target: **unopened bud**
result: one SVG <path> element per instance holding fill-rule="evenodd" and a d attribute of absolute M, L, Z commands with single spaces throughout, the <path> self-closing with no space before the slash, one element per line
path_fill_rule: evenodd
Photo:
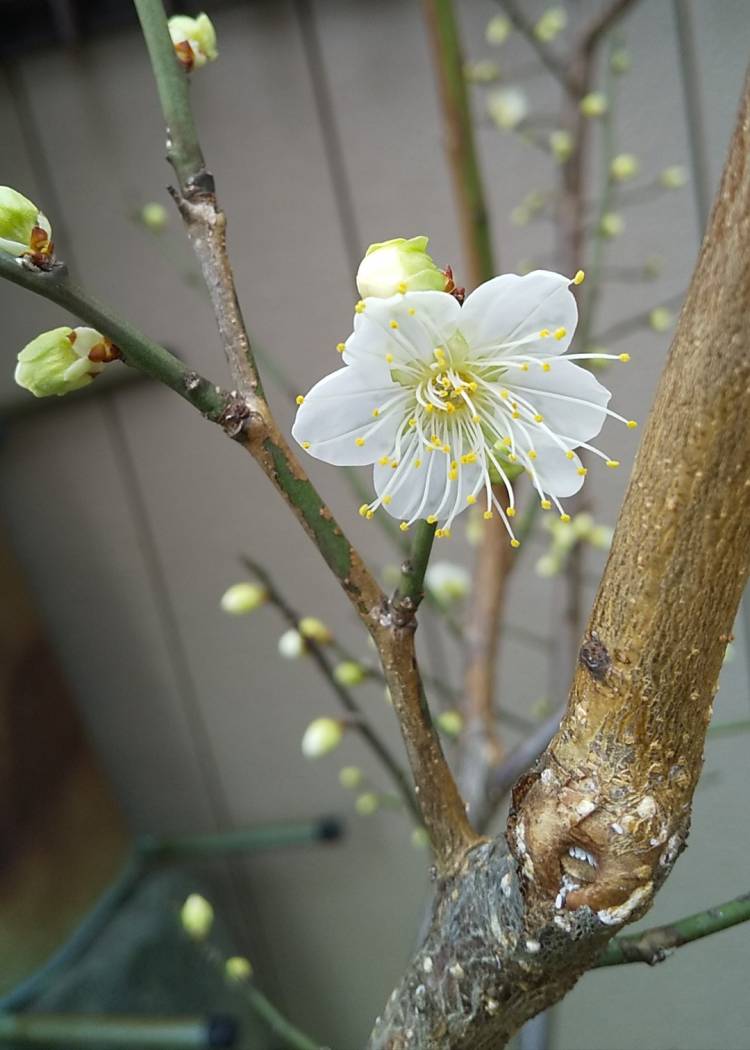
<path fill-rule="evenodd" d="M 370 245 L 359 267 L 356 278 L 357 289 L 362 297 L 387 298 L 399 293 L 421 290 L 445 290 L 446 278 L 427 252 L 429 239 L 423 235 L 408 239 L 398 238 Z"/>
<path fill-rule="evenodd" d="M 364 668 L 358 663 L 354 661 L 345 660 L 335 666 L 333 672 L 333 676 L 338 683 L 344 686 L 350 687 L 358 685 L 367 678 Z"/>
<path fill-rule="evenodd" d="M 254 611 L 265 603 L 268 598 L 268 593 L 265 587 L 256 583 L 244 582 L 230 586 L 221 597 L 220 604 L 223 611 L 233 615 L 243 615 Z"/>
<path fill-rule="evenodd" d="M 160 232 L 165 229 L 168 224 L 169 219 L 167 210 L 163 205 L 157 202 L 148 202 L 142 208 L 140 212 L 140 218 L 143 225 L 153 232 Z"/>
<path fill-rule="evenodd" d="M 671 166 L 666 168 L 660 173 L 659 180 L 663 187 L 669 189 L 679 189 L 687 185 L 688 179 L 688 174 L 684 167 L 680 166 Z"/>
<path fill-rule="evenodd" d="M 361 786 L 364 776 L 361 770 L 357 767 L 351 766 L 347 766 L 342 768 L 339 772 L 339 781 L 341 786 L 349 790 L 354 790 Z"/>
<path fill-rule="evenodd" d="M 368 816 L 374 814 L 378 809 L 380 805 L 380 801 L 378 795 L 373 792 L 367 792 L 358 796 L 355 802 L 355 808 L 358 814 L 362 816 Z"/>
<path fill-rule="evenodd" d="M 328 644 L 334 639 L 328 627 L 319 619 L 309 616 L 302 618 L 299 622 L 298 626 L 300 634 L 304 637 L 320 644 Z"/>
<path fill-rule="evenodd" d="M 297 630 L 291 629 L 283 633 L 279 639 L 278 644 L 278 650 L 281 656 L 291 660 L 300 658 L 305 653 L 306 649 L 305 641 L 301 635 Z"/>
<path fill-rule="evenodd" d="M 637 175 L 640 169 L 640 163 L 635 155 L 627 153 L 622 153 L 614 157 L 610 164 L 610 175 L 613 180 L 620 181 L 626 181 Z"/>
<path fill-rule="evenodd" d="M 502 130 L 513 130 L 527 117 L 529 110 L 529 104 L 526 94 L 518 88 L 510 87 L 490 92 L 487 99 L 487 110 L 491 118 L 498 128 Z"/>
<path fill-rule="evenodd" d="M 180 915 L 183 928 L 191 938 L 197 941 L 203 941 L 208 935 L 212 927 L 214 918 L 214 912 L 212 904 L 199 894 L 195 893 L 188 896 L 182 907 Z"/>
<path fill-rule="evenodd" d="M 566 130 L 559 129 L 550 133 L 549 138 L 549 146 L 554 158 L 560 163 L 567 161 L 573 152 L 574 143 L 573 136 Z"/>
<path fill-rule="evenodd" d="M 606 95 L 600 92 L 591 92 L 582 98 L 579 105 L 582 114 L 588 118 L 598 118 L 603 116 L 608 111 L 608 101 Z"/>
<path fill-rule="evenodd" d="M 485 38 L 488 44 L 492 46 L 501 46 L 508 38 L 512 29 L 511 21 L 504 15 L 500 14 L 493 17 L 486 26 L 485 34 Z"/>
<path fill-rule="evenodd" d="M 343 739 L 344 727 L 340 721 L 331 718 L 321 717 L 310 723 L 303 736 L 301 745 L 303 754 L 310 759 L 314 759 L 324 756 L 337 748 Z"/>
<path fill-rule="evenodd" d="M 102 370 L 106 364 L 120 357 L 120 352 L 108 339 L 94 329 L 83 327 L 74 328 L 63 327 L 41 333 L 18 354 L 18 362 L 15 372 L 15 382 L 32 393 L 35 397 L 61 396 L 87 386 Z"/>
<path fill-rule="evenodd" d="M 602 215 L 599 226 L 599 230 L 602 235 L 608 238 L 614 238 L 622 234 L 625 228 L 625 222 L 620 214 L 613 212 L 609 212 Z"/>
<path fill-rule="evenodd" d="M 412 830 L 411 835 L 411 844 L 416 849 L 423 849 L 430 845 L 430 840 L 429 835 L 425 828 L 421 827 L 417 827 Z"/>
<path fill-rule="evenodd" d="M 674 320 L 672 312 L 665 307 L 656 307 L 649 313 L 649 324 L 654 331 L 661 333 L 668 331 L 673 324 Z"/>
<path fill-rule="evenodd" d="M 615 49 L 612 53 L 610 59 L 610 67 L 613 73 L 620 75 L 627 73 L 630 69 L 632 64 L 632 59 L 630 53 L 627 49 L 621 47 Z"/>
<path fill-rule="evenodd" d="M 436 721 L 440 730 L 448 736 L 454 738 L 459 736 L 463 729 L 464 721 L 462 716 L 457 710 L 446 710 L 437 715 Z"/>
<path fill-rule="evenodd" d="M 534 34 L 540 42 L 549 43 L 564 30 L 567 24 L 567 14 L 564 8 L 560 7 L 553 7 L 544 12 L 534 27 Z"/>
<path fill-rule="evenodd" d="M 550 578 L 559 574 L 562 568 L 562 563 L 560 558 L 552 553 L 547 553 L 539 558 L 536 563 L 535 568 L 536 574 L 543 578 Z"/>
<path fill-rule="evenodd" d="M 571 530 L 574 536 L 578 539 L 588 539 L 590 535 L 591 531 L 594 526 L 594 520 L 591 514 L 586 512 L 582 512 L 574 516 L 571 526 Z"/>
<path fill-rule="evenodd" d="M 225 974 L 228 980 L 235 983 L 241 983 L 250 979 L 253 974 L 253 967 L 247 958 L 240 956 L 234 956 L 227 959 L 225 963 Z"/>
<path fill-rule="evenodd" d="M 610 526 L 599 524 L 592 529 L 589 535 L 589 541 L 594 547 L 604 550 L 608 550 L 611 546 L 614 529 Z"/>
<path fill-rule="evenodd" d="M 16 257 L 29 256 L 33 261 L 42 262 L 51 258 L 53 253 L 52 234 L 50 223 L 36 205 L 14 189 L 0 185 L 0 251 Z"/>
<path fill-rule="evenodd" d="M 485 84 L 491 83 L 499 79 L 501 71 L 499 65 L 491 59 L 481 59 L 475 61 L 465 62 L 463 69 L 465 79 L 470 83 Z"/>
<path fill-rule="evenodd" d="M 425 574 L 425 581 L 429 589 L 441 602 L 447 604 L 462 599 L 468 595 L 471 583 L 471 577 L 469 573 L 463 566 L 445 561 L 438 561 L 429 564 Z"/>
<path fill-rule="evenodd" d="M 182 15 L 176 15 L 169 19 L 168 26 L 177 57 L 188 72 L 195 68 L 200 68 L 218 57 L 216 33 L 212 22 L 204 12 L 194 18 Z"/>

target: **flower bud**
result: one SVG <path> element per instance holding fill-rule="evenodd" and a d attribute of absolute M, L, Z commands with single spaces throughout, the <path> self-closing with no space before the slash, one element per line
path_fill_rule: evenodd
<path fill-rule="evenodd" d="M 250 979 L 253 974 L 253 967 L 247 958 L 240 956 L 233 956 L 226 960 L 224 969 L 225 975 L 230 982 L 236 983 L 240 983 Z"/>
<path fill-rule="evenodd" d="M 595 118 L 602 117 L 607 111 L 609 107 L 607 98 L 602 92 L 591 92 L 582 98 L 579 105 L 583 115 L 588 118 Z"/>
<path fill-rule="evenodd" d="M 484 84 L 492 83 L 500 78 L 501 71 L 499 65 L 490 59 L 481 59 L 474 61 L 465 63 L 463 69 L 464 77 L 469 83 Z"/>
<path fill-rule="evenodd" d="M 469 572 L 462 566 L 445 561 L 439 561 L 429 564 L 425 574 L 425 581 L 430 591 L 443 603 L 447 604 L 466 597 L 470 590 L 471 578 Z"/>
<path fill-rule="evenodd" d="M 364 669 L 360 664 L 355 661 L 345 660 L 336 665 L 333 671 L 334 678 L 339 684 L 349 687 L 356 686 L 365 680 L 366 674 Z"/>
<path fill-rule="evenodd" d="M 610 62 L 610 67 L 613 73 L 620 75 L 627 73 L 630 69 L 632 64 L 632 59 L 629 51 L 625 47 L 615 48 L 611 55 Z"/>
<path fill-rule="evenodd" d="M 357 767 L 352 766 L 342 767 L 339 773 L 339 781 L 342 787 L 351 790 L 357 789 L 363 782 L 364 776 L 361 770 Z"/>
<path fill-rule="evenodd" d="M 337 748 L 343 739 L 344 727 L 340 721 L 330 718 L 321 717 L 310 723 L 304 733 L 301 746 L 303 754 L 309 759 L 313 759 L 321 757 Z"/>
<path fill-rule="evenodd" d="M 612 527 L 606 525 L 598 524 L 593 527 L 589 535 L 589 541 L 594 547 L 604 550 L 608 550 L 611 546 L 614 531 Z"/>
<path fill-rule="evenodd" d="M 649 313 L 649 323 L 651 327 L 655 332 L 662 333 L 668 331 L 673 324 L 674 320 L 672 312 L 668 309 L 664 307 L 656 307 Z"/>
<path fill-rule="evenodd" d="M 300 658 L 305 652 L 306 648 L 304 639 L 297 630 L 291 629 L 282 634 L 278 642 L 278 650 L 281 656 L 291 660 Z"/>
<path fill-rule="evenodd" d="M 230 586 L 221 597 L 220 604 L 223 611 L 232 615 L 242 615 L 247 614 L 257 609 L 267 601 L 268 595 L 266 588 L 256 583 L 240 583 Z"/>
<path fill-rule="evenodd" d="M 388 298 L 394 294 L 420 290 L 445 290 L 446 278 L 427 252 L 429 239 L 423 235 L 408 239 L 398 238 L 370 245 L 359 267 L 356 278 L 357 289 L 362 297 Z"/>
<path fill-rule="evenodd" d="M 564 8 L 560 7 L 553 7 L 544 12 L 534 27 L 534 34 L 541 42 L 548 43 L 555 39 L 557 35 L 564 30 L 567 24 L 567 14 Z"/>
<path fill-rule="evenodd" d="M 688 181 L 688 175 L 685 169 L 681 166 L 672 166 L 666 168 L 660 173 L 659 180 L 662 186 L 667 189 L 679 189 L 684 187 Z"/>
<path fill-rule="evenodd" d="M 511 87 L 490 92 L 487 99 L 487 108 L 489 115 L 498 128 L 502 130 L 513 130 L 527 117 L 529 110 L 528 100 L 526 94 L 518 88 Z"/>
<path fill-rule="evenodd" d="M 446 710 L 437 715 L 436 722 L 440 730 L 448 736 L 455 738 L 459 736 L 463 729 L 464 723 L 463 718 L 459 712 L 455 710 Z"/>
<path fill-rule="evenodd" d="M 504 15 L 500 14 L 493 17 L 486 26 L 485 35 L 486 42 L 492 46 L 501 46 L 508 38 L 512 29 L 511 21 Z"/>
<path fill-rule="evenodd" d="M 380 805 L 380 801 L 378 795 L 373 792 L 367 792 L 358 796 L 355 802 L 355 808 L 358 814 L 362 816 L 368 816 L 374 814 L 378 809 Z"/>
<path fill-rule="evenodd" d="M 622 153 L 614 157 L 610 164 L 610 175 L 613 180 L 618 181 L 626 181 L 638 174 L 640 167 L 638 159 L 635 155 L 627 153 Z"/>
<path fill-rule="evenodd" d="M 199 894 L 195 893 L 188 896 L 182 907 L 180 915 L 182 925 L 187 934 L 196 941 L 203 941 L 208 935 L 212 927 L 214 918 L 214 912 L 212 904 Z"/>
<path fill-rule="evenodd" d="M 36 205 L 14 189 L 0 185 L 0 251 L 16 257 L 27 256 L 41 260 L 51 258 L 53 251 L 50 223 Z"/>
<path fill-rule="evenodd" d="M 309 616 L 303 618 L 299 621 L 298 628 L 301 635 L 306 638 L 321 644 L 328 644 L 334 639 L 328 627 L 319 619 Z"/>
<path fill-rule="evenodd" d="M 550 133 L 549 138 L 549 146 L 555 160 L 562 164 L 568 160 L 572 153 L 574 144 L 573 138 L 569 131 L 559 129 Z"/>
<path fill-rule="evenodd" d="M 428 847 L 430 843 L 429 835 L 426 829 L 422 827 L 417 827 L 412 830 L 411 835 L 411 844 L 416 849 L 422 849 Z"/>
<path fill-rule="evenodd" d="M 605 237 L 610 238 L 614 238 L 622 234 L 625 228 L 625 222 L 620 214 L 613 212 L 609 212 L 602 215 L 599 226 L 600 233 Z"/>
<path fill-rule="evenodd" d="M 543 578 L 550 578 L 559 574 L 562 568 L 562 561 L 559 556 L 553 553 L 547 553 L 539 558 L 536 563 L 535 568 L 536 574 Z"/>
<path fill-rule="evenodd" d="M 167 210 L 163 205 L 157 202 L 148 202 L 142 208 L 140 212 L 140 219 L 144 226 L 153 232 L 160 232 L 165 229 L 168 224 L 169 219 Z"/>
<path fill-rule="evenodd" d="M 204 12 L 194 18 L 182 15 L 176 15 L 169 19 L 168 26 L 177 57 L 188 72 L 195 68 L 200 68 L 218 57 L 216 34 L 212 22 Z"/>
<path fill-rule="evenodd" d="M 85 327 L 72 328 L 62 327 L 40 334 L 18 353 L 18 362 L 15 372 L 15 382 L 37 397 L 56 395 L 60 396 L 87 386 L 101 371 L 105 364 L 120 357 L 120 352 L 108 339 L 93 329 Z"/>
<path fill-rule="evenodd" d="M 588 539 L 594 526 L 594 520 L 591 514 L 586 512 L 582 512 L 574 516 L 571 526 L 571 533 L 578 539 Z"/>

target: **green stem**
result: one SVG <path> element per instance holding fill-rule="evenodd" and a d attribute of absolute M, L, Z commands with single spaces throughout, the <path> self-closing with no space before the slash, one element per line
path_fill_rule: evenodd
<path fill-rule="evenodd" d="M 235 1023 L 228 1019 L 175 1018 L 165 1017 L 151 1018 L 131 1016 L 60 1014 L 0 1014 L 0 1044 L 11 1042 L 15 1046 L 65 1047 L 133 1047 L 139 1050 L 193 1048 L 227 1047 L 234 1045 Z M 289 1043 L 288 1045 L 317 1049 L 316 1043 Z M 218 1035 L 220 1026 L 226 1030 L 226 1034 Z"/>
<path fill-rule="evenodd" d="M 49 272 L 28 269 L 10 256 L 0 252 L 0 276 L 51 301 L 74 314 L 81 320 L 108 337 L 122 352 L 124 362 L 142 373 L 167 385 L 211 420 L 218 421 L 226 408 L 227 396 L 208 381 L 191 370 L 175 356 L 116 315 L 109 307 L 99 302 L 68 279 L 64 264 L 57 264 Z"/>
<path fill-rule="evenodd" d="M 713 738 L 733 735 L 737 733 L 750 731 L 750 720 L 740 720 L 740 721 L 721 723 L 710 726 L 707 732 L 707 736 Z"/>
<path fill-rule="evenodd" d="M 193 119 L 189 96 L 189 76 L 178 59 L 169 33 L 166 13 L 161 0 L 134 0 L 153 69 L 162 110 L 167 128 L 168 158 L 174 169 L 184 194 L 190 196 L 190 190 L 199 189 L 213 191 L 213 182 L 206 170 Z"/>
<path fill-rule="evenodd" d="M 167 837 L 143 836 L 137 840 L 136 851 L 148 864 L 163 863 L 184 863 L 196 859 L 228 856 L 315 842 L 338 837 L 340 830 L 336 822 L 331 820 L 281 823 L 214 834 L 197 834 Z"/>
<path fill-rule="evenodd" d="M 402 574 L 399 594 L 401 599 L 409 599 L 415 609 L 423 598 L 424 577 L 432 548 L 436 529 L 436 524 L 422 520 L 417 523 L 411 554 L 409 558 L 402 568 Z"/>
<path fill-rule="evenodd" d="M 664 960 L 676 948 L 750 920 L 750 892 L 722 904 L 679 920 L 673 923 L 653 928 L 638 934 L 616 938 L 610 942 L 595 966 L 598 968 L 628 963 L 643 962 L 653 965 Z"/>
<path fill-rule="evenodd" d="M 321 1044 L 313 1040 L 287 1020 L 269 1000 L 252 984 L 246 984 L 242 988 L 254 1011 L 283 1042 L 285 1046 L 289 1047 L 293 1050 L 321 1050 Z"/>

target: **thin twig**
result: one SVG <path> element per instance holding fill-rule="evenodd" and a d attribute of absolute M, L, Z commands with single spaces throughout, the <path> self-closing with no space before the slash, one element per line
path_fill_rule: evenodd
<path fill-rule="evenodd" d="M 547 69 L 561 84 L 567 90 L 571 90 L 572 85 L 565 62 L 536 35 L 533 23 L 529 20 L 514 0 L 497 0 L 516 29 L 526 40 L 536 53 L 539 59 Z"/>
<path fill-rule="evenodd" d="M 649 325 L 651 315 L 655 309 L 667 309 L 671 310 L 679 308 L 685 299 L 684 291 L 657 304 L 648 310 L 631 316 L 613 324 L 597 333 L 592 338 L 592 345 L 601 346 L 609 346 L 613 343 Z"/>
<path fill-rule="evenodd" d="M 639 0 L 615 0 L 605 7 L 600 13 L 594 16 L 584 31 L 579 45 L 581 50 L 589 55 L 593 55 L 600 41 L 614 26 L 617 21 L 624 16 L 628 9 L 634 6 Z"/>
<path fill-rule="evenodd" d="M 595 964 L 595 968 L 638 962 L 654 965 L 663 961 L 676 949 L 692 942 L 750 920 L 750 893 L 746 893 L 732 900 L 668 924 L 652 928 L 637 934 L 616 938 L 610 941 L 604 953 Z"/>

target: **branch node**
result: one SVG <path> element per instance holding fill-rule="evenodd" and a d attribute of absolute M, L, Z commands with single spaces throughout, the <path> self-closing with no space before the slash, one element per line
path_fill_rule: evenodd
<path fill-rule="evenodd" d="M 228 396 L 226 406 L 218 420 L 219 424 L 227 435 L 234 440 L 240 438 L 253 417 L 259 414 L 254 413 L 248 401 L 236 391 L 231 391 Z"/>

